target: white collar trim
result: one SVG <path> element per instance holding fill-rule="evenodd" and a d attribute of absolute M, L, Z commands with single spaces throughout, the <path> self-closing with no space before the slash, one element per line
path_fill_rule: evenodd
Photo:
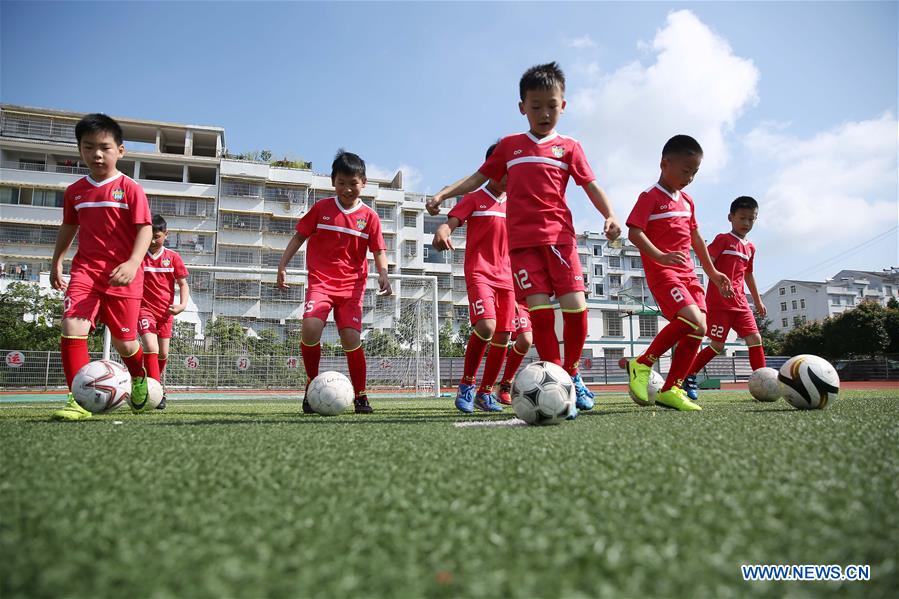
<path fill-rule="evenodd" d="M 503 203 L 506 201 L 507 197 L 505 193 L 501 194 L 501 199 L 492 194 L 487 188 L 488 182 L 481 186 L 480 190 L 482 190 L 489 196 L 498 203 Z"/>
<path fill-rule="evenodd" d="M 147 254 L 147 255 L 151 257 L 154 261 L 155 260 L 161 257 L 165 251 L 165 246 L 162 246 L 159 251 L 156 255 L 153 255 L 148 249 Z"/>
<path fill-rule="evenodd" d="M 101 187 L 122 176 L 122 173 L 116 171 L 116 173 L 110 177 L 103 181 L 98 182 L 93 179 L 91 175 L 88 175 L 85 177 L 89 183 L 95 187 Z"/>
<path fill-rule="evenodd" d="M 735 234 L 732 231 L 727 233 L 732 236 L 743 244 L 745 245 L 749 243 L 749 240 L 747 239 L 740 238 L 739 236 Z"/>
<path fill-rule="evenodd" d="M 357 205 L 350 209 L 345 209 L 340 202 L 338 198 L 334 195 L 334 201 L 339 210 L 345 214 L 350 214 L 358 210 L 365 205 L 363 201 L 359 198 Z"/>
<path fill-rule="evenodd" d="M 538 144 L 542 144 L 552 140 L 560 136 L 556 131 L 554 131 L 545 137 L 540 140 L 529 131 L 527 131 L 526 134 L 534 143 Z"/>
<path fill-rule="evenodd" d="M 666 189 L 657 183 L 654 186 L 670 197 L 676 201 L 681 199 L 681 195 L 679 190 L 673 194 L 669 193 Z"/>

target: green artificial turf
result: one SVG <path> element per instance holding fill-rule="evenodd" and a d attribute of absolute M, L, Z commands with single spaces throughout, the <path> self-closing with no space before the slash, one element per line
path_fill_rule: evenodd
<path fill-rule="evenodd" d="M 556 427 L 456 427 L 453 423 L 509 419 L 512 414 L 462 416 L 452 408 L 452 400 L 374 400 L 375 415 L 301 416 L 298 401 L 171 401 L 167 411 L 135 416 L 122 412 L 73 423 L 48 422 L 52 404 L 0 403 L 0 595 L 4 597 L 361 597 L 750 596 L 893 596 L 899 585 L 896 556 L 899 545 L 899 389 L 844 393 L 823 411 L 800 412 L 783 403 L 753 403 L 745 393 L 704 392 L 702 414 L 637 407 L 623 395 L 601 396 L 598 410 Z M 739 565 L 754 564 L 871 564 L 871 582 L 743 582 Z"/>

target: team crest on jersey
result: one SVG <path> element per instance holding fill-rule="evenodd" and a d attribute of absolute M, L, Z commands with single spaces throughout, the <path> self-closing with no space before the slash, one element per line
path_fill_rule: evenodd
<path fill-rule="evenodd" d="M 552 146 L 551 150 L 552 150 L 553 155 L 557 158 L 561 158 L 563 157 L 565 152 L 565 148 L 562 146 Z"/>
<path fill-rule="evenodd" d="M 165 259 L 164 257 L 161 263 L 163 267 L 170 267 L 172 262 L 170 258 L 166 257 Z"/>
<path fill-rule="evenodd" d="M 113 198 L 117 201 L 121 201 L 124 197 L 125 193 L 123 189 L 119 188 L 113 190 L 112 194 Z"/>
<path fill-rule="evenodd" d="M 367 220 L 364 218 L 357 218 L 356 221 L 356 225 L 358 230 L 363 230 L 367 224 Z"/>

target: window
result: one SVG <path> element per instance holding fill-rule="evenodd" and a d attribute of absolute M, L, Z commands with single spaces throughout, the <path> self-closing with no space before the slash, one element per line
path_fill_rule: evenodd
<path fill-rule="evenodd" d="M 785 288 L 781 287 L 780 289 L 779 287 L 779 295 L 785 295 Z"/>
<path fill-rule="evenodd" d="M 788 319 L 786 318 L 782 318 L 782 327 L 785 328 L 788 326 Z"/>
<path fill-rule="evenodd" d="M 32 205 L 37 206 L 55 207 L 59 208 L 63 207 L 63 200 L 64 192 L 60 191 L 34 189 L 32 197 Z"/>
<path fill-rule="evenodd" d="M 610 287 L 620 287 L 621 285 L 621 279 L 622 279 L 621 275 L 609 275 L 609 283 Z"/>
<path fill-rule="evenodd" d="M 579 256 L 579 260 L 582 267 L 586 267 L 587 265 L 588 256 L 584 254 L 580 254 Z"/>
<path fill-rule="evenodd" d="M 603 319 L 606 336 L 623 336 L 622 320 L 617 312 L 607 311 L 603 311 Z"/>
<path fill-rule="evenodd" d="M 376 207 L 376 212 L 380 220 L 393 220 L 393 208 L 390 206 L 380 206 L 380 205 Z"/>
<path fill-rule="evenodd" d="M 456 250 L 452 252 L 453 256 L 453 264 L 464 264 L 464 260 L 465 254 L 464 250 Z"/>
<path fill-rule="evenodd" d="M 271 233 L 290 235 L 294 233 L 295 229 L 296 221 L 292 219 L 277 218 L 269 217 L 266 222 L 265 231 Z"/>
<path fill-rule="evenodd" d="M 262 185 L 254 183 L 249 183 L 231 180 L 224 180 L 222 183 L 222 195 L 241 197 L 258 197 L 262 196 L 263 189 Z"/>
<path fill-rule="evenodd" d="M 414 228 L 417 227 L 417 212 L 411 211 L 403 211 L 403 227 L 410 227 Z"/>
<path fill-rule="evenodd" d="M 658 332 L 658 320 L 656 316 L 652 315 L 639 315 L 639 333 L 640 337 L 655 337 Z"/>
<path fill-rule="evenodd" d="M 311 204 L 314 204 L 322 200 L 327 198 L 334 197 L 334 192 L 330 190 L 320 189 L 313 189 L 311 193 Z"/>
<path fill-rule="evenodd" d="M 603 351 L 604 357 L 610 359 L 619 359 L 624 357 L 624 348 L 605 348 Z"/>
<path fill-rule="evenodd" d="M 603 274 L 603 268 L 601 264 L 594 264 L 593 271 L 594 276 L 597 277 L 601 277 Z"/>
<path fill-rule="evenodd" d="M 233 265 L 259 265 L 260 262 L 259 257 L 254 249 L 245 248 L 237 249 L 228 248 L 222 250 L 221 255 L 222 262 Z"/>
<path fill-rule="evenodd" d="M 795 294 L 796 292 L 796 287 L 795 285 L 791 285 L 790 288 L 790 292 L 791 294 Z"/>
<path fill-rule="evenodd" d="M 456 292 L 467 292 L 467 287 L 466 282 L 464 278 L 454 278 L 453 283 L 453 290 Z"/>
<path fill-rule="evenodd" d="M 782 312 L 787 310 L 787 303 L 785 302 L 780 302 L 780 308 Z"/>
<path fill-rule="evenodd" d="M 637 257 L 632 257 L 630 260 L 632 270 L 633 269 L 642 269 L 643 267 L 641 258 Z"/>
<path fill-rule="evenodd" d="M 609 264 L 609 268 L 613 268 L 620 269 L 621 267 L 621 261 L 620 257 L 616 256 L 611 256 L 608 258 Z"/>
<path fill-rule="evenodd" d="M 697 277 L 698 281 L 700 284 L 704 284 L 704 275 L 701 273 L 697 273 Z"/>
<path fill-rule="evenodd" d="M 261 231 L 262 219 L 260 214 L 239 213 L 229 212 L 222 212 L 222 227 L 228 229 L 254 231 Z"/>
<path fill-rule="evenodd" d="M 437 278 L 438 289 L 443 290 L 447 290 L 451 289 L 452 285 L 452 279 L 451 275 L 447 274 L 439 274 Z"/>
<path fill-rule="evenodd" d="M 800 325 L 801 323 L 801 318 L 798 316 L 794 316 L 793 319 L 793 325 L 796 326 Z"/>
<path fill-rule="evenodd" d="M 468 318 L 469 315 L 467 306 L 454 306 L 454 314 L 455 318 L 460 320 Z"/>
<path fill-rule="evenodd" d="M 593 255 L 597 257 L 601 257 L 603 254 L 602 245 L 598 244 L 594 245 L 593 246 Z"/>
<path fill-rule="evenodd" d="M 19 188 L 7 187 L 0 187 L 0 204 L 19 204 L 19 195 L 20 191 Z"/>
<path fill-rule="evenodd" d="M 424 225 L 423 227 L 424 233 L 433 235 L 441 224 L 442 224 L 446 221 L 446 217 L 441 216 L 424 215 Z M 408 226 L 415 226 L 414 224 L 412 225 L 405 225 Z"/>
<path fill-rule="evenodd" d="M 391 251 L 395 250 L 396 244 L 396 237 L 393 235 L 384 235 L 383 237 L 386 251 Z"/>
<path fill-rule="evenodd" d="M 267 185 L 264 190 L 264 198 L 268 201 L 278 201 L 293 204 L 304 204 L 307 192 L 305 188 L 295 188 L 272 186 Z"/>
<path fill-rule="evenodd" d="M 792 300 L 791 303 L 792 309 L 795 310 L 798 308 L 798 303 L 796 300 Z"/>
<path fill-rule="evenodd" d="M 215 283 L 215 298 L 258 299 L 260 296 L 260 281 L 218 279 Z"/>
<path fill-rule="evenodd" d="M 804 309 L 806 308 L 806 304 L 805 299 L 800 299 L 800 306 L 803 310 Z"/>
<path fill-rule="evenodd" d="M 405 240 L 403 246 L 403 253 L 405 257 L 413 257 L 417 256 L 417 242 L 413 240 Z"/>
<path fill-rule="evenodd" d="M 602 284 L 595 283 L 594 286 L 594 295 L 598 297 L 600 297 L 604 295 L 604 288 Z"/>
<path fill-rule="evenodd" d="M 806 324 L 807 320 L 806 316 L 802 314 L 801 319 L 802 324 Z"/>

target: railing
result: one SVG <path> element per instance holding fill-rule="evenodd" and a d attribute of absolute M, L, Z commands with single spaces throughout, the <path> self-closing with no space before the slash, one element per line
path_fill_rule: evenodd
<path fill-rule="evenodd" d="M 17 170 L 40 172 L 53 172 L 67 174 L 86 175 L 90 174 L 89 168 L 85 167 L 61 165 L 50 165 L 17 161 L 3 161 L 0 165 L 0 167 Z"/>
<path fill-rule="evenodd" d="M 57 119 L 42 117 L 35 117 L 4 112 L 0 124 L 0 134 L 5 136 L 57 140 L 76 144 L 75 127 L 75 122 L 67 119 Z"/>

